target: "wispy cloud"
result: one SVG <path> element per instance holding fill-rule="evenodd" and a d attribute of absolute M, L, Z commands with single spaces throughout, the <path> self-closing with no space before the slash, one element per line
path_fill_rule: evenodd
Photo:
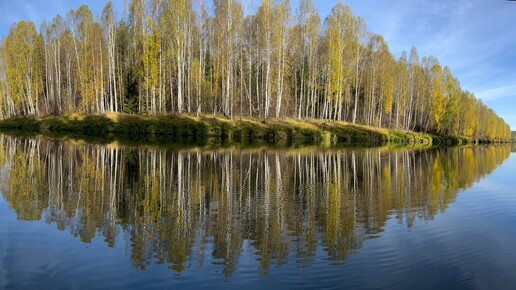
<path fill-rule="evenodd" d="M 509 98 L 512 100 L 514 99 L 516 91 L 516 84 L 512 85 L 510 85 L 501 87 L 497 87 L 488 89 L 482 91 L 476 92 L 476 96 L 482 99 L 482 100 L 490 102 L 503 99 Z"/>

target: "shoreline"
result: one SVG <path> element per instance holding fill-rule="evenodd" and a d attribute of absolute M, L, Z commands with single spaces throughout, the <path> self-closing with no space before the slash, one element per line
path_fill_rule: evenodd
<path fill-rule="evenodd" d="M 497 140 L 481 140 L 458 136 L 441 136 L 425 133 L 371 127 L 343 122 L 325 122 L 317 120 L 300 120 L 290 119 L 270 120 L 266 122 L 249 118 L 238 118 L 230 119 L 205 116 L 196 117 L 187 115 L 170 115 L 146 116 L 112 113 L 101 115 L 84 115 L 76 114 L 64 116 L 54 116 L 39 118 L 16 118 L 0 120 L 0 132 L 19 134 L 39 134 L 58 137 L 99 140 L 119 140 L 125 143 L 206 143 L 211 140 L 217 143 L 232 143 L 251 144 L 255 143 L 280 144 L 296 144 L 338 146 L 375 146 L 390 145 L 416 147 L 449 146 L 472 144 L 496 144 L 505 142 Z"/>

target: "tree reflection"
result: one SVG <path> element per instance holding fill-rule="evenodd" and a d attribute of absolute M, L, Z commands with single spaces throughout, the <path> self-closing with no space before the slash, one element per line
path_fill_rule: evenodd
<path fill-rule="evenodd" d="M 466 147 L 425 150 L 357 149 L 327 150 L 208 149 L 170 150 L 147 148 L 129 148 L 2 136 L 0 140 L 1 188 L 4 198 L 22 220 L 43 220 L 89 244 L 94 237 L 102 236 L 109 247 L 115 247 L 117 242 L 124 242 L 134 267 L 143 270 L 151 263 L 167 264 L 173 271 L 182 272 L 188 267 L 203 267 L 208 259 L 221 266 L 225 275 L 233 274 L 245 250 L 258 256 L 261 270 L 265 271 L 294 257 L 307 264 L 323 248 L 331 260 L 345 260 L 351 252 L 358 250 L 366 239 L 380 237 L 388 219 L 396 219 L 410 229 L 417 220 L 427 221 L 444 212 L 460 191 L 470 187 L 482 177 L 489 174 L 510 156 L 511 146 Z"/>

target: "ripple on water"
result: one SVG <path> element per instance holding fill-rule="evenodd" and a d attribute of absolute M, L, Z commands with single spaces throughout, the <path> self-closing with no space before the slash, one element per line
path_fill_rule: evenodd
<path fill-rule="evenodd" d="M 1 162 L 29 161 L 31 172 L 39 172 L 30 178 L 15 167 L 5 167 L 26 179 L 17 183 L 0 179 L 6 204 L 0 215 L 4 223 L 0 225 L 0 242 L 10 241 L 5 256 L 0 248 L 1 265 L 12 273 L 13 288 L 66 288 L 148 289 L 161 288 L 202 289 L 323 289 L 373 289 L 466 288 L 473 285 L 510 285 L 516 254 L 514 245 L 516 217 L 514 197 L 502 193 L 511 187 L 495 187 L 489 177 L 477 187 L 475 183 L 491 173 L 508 158 L 508 151 L 501 147 L 485 150 L 476 147 L 442 148 L 425 151 L 376 149 L 277 151 L 273 149 L 233 150 L 214 150 L 210 148 L 176 150 L 63 143 L 49 140 L 14 138 L 0 142 L 0 149 L 21 155 L 16 159 L 0 158 Z M 45 222 L 15 220 L 17 216 L 28 219 L 41 215 L 46 209 Z"/>

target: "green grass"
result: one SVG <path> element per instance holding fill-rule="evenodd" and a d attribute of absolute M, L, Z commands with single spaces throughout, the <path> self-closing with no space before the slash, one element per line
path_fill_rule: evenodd
<path fill-rule="evenodd" d="M 234 143 L 243 144 L 263 143 L 284 145 L 301 144 L 299 145 L 313 144 L 327 146 L 343 145 L 348 146 L 372 146 L 389 145 L 401 147 L 409 146 L 414 147 L 445 146 L 480 143 L 480 141 L 457 136 L 438 136 L 407 131 L 376 128 L 342 122 L 330 122 L 311 120 L 297 120 L 291 119 L 271 120 L 264 123 L 256 119 L 246 118 L 225 119 L 204 116 L 198 117 L 179 115 L 145 116 L 109 113 L 104 115 L 81 115 L 77 114 L 66 116 L 38 118 L 15 118 L 0 121 L 0 130 L 10 133 L 15 132 L 27 134 L 42 134 L 60 138 L 83 139 L 106 143 L 115 140 L 127 144 L 164 144 L 171 143 L 198 144 L 207 144 L 212 143 L 217 145 Z"/>

